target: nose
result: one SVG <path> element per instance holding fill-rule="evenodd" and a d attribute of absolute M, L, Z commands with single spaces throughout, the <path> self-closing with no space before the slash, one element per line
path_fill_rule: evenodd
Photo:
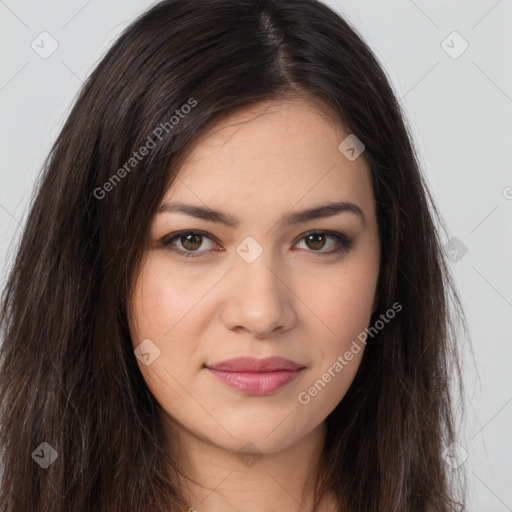
<path fill-rule="evenodd" d="M 284 268 L 271 259 L 271 255 L 264 251 L 254 262 L 248 263 L 241 258 L 236 258 L 226 286 L 224 306 L 222 312 L 222 320 L 227 328 L 231 330 L 247 330 L 254 338 L 267 338 L 292 328 L 296 321 L 295 305 L 298 299 L 291 288 L 290 280 L 286 274 Z"/>

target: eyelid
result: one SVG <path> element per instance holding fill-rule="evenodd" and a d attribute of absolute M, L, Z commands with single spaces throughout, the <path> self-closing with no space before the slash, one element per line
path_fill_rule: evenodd
<path fill-rule="evenodd" d="M 164 247 L 168 248 L 174 252 L 179 253 L 184 253 L 193 257 L 197 254 L 209 252 L 209 250 L 195 251 L 184 251 L 181 249 L 172 249 L 168 247 L 173 241 L 187 234 L 198 234 L 203 236 L 203 238 L 207 238 L 211 240 L 211 241 L 220 245 L 220 244 L 214 236 L 207 232 L 202 230 L 196 229 L 189 229 L 185 230 L 181 230 L 177 232 L 169 234 L 162 239 L 162 243 Z"/>
<path fill-rule="evenodd" d="M 316 234 L 323 234 L 335 240 L 337 244 L 336 248 L 328 250 L 312 250 L 306 251 L 314 254 L 323 255 L 331 255 L 344 252 L 348 252 L 353 246 L 354 238 L 337 231 L 316 229 L 305 232 L 297 237 L 293 244 L 294 246 L 308 236 Z M 169 247 L 176 239 L 187 234 L 198 234 L 216 243 L 220 246 L 220 242 L 214 236 L 207 232 L 199 229 L 187 229 L 172 233 L 164 237 L 161 241 L 162 245 L 167 249 L 179 255 L 185 255 L 186 258 L 193 257 L 200 257 L 202 253 L 207 253 L 212 250 L 208 250 L 185 251 L 181 249 Z"/>

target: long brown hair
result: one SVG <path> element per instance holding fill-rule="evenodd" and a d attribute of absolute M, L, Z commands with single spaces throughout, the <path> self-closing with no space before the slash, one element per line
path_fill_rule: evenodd
<path fill-rule="evenodd" d="M 382 246 L 376 319 L 397 301 L 404 309 L 369 341 L 358 372 L 346 396 L 326 419 L 327 433 L 317 485 L 317 503 L 328 491 L 334 494 L 342 511 L 443 512 L 458 510 L 457 503 L 464 498 L 464 486 L 454 481 L 442 455 L 443 449 L 456 440 L 453 389 L 462 390 L 456 336 L 464 316 L 440 242 L 439 229 L 443 224 L 429 193 L 403 113 L 382 67 L 355 29 L 337 13 L 317 0 L 163 0 L 142 15 L 123 32 L 87 80 L 44 165 L 2 297 L 0 365 L 0 427 L 1 459 L 0 509 L 6 512 L 128 512 L 184 510 L 186 502 L 171 477 L 177 469 L 164 449 L 164 434 L 158 421 L 159 406 L 146 386 L 136 362 L 126 318 L 134 277 L 139 269 L 150 222 L 168 186 L 173 183 L 188 149 L 216 122 L 229 113 L 264 100 L 282 100 L 295 95 L 321 100 L 341 125 L 365 144 L 364 156 L 370 164 Z M 53 457 L 54 462 L 43 469 L 35 457 Z M 458 376 L 459 387 L 451 387 L 451 375 Z"/>

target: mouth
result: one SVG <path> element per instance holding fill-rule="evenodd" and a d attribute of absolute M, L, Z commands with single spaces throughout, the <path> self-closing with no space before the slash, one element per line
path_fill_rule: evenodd
<path fill-rule="evenodd" d="M 254 395 L 263 395 L 273 393 L 297 378 L 305 367 L 289 359 L 278 357 L 272 357 L 263 359 L 259 359 L 248 357 L 242 358 L 235 358 L 211 365 L 205 367 L 215 378 L 227 386 L 245 394 Z"/>

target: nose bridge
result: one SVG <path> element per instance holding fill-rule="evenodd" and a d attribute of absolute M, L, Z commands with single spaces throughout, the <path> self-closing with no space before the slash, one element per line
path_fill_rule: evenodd
<path fill-rule="evenodd" d="M 269 247 L 265 248 L 253 236 L 247 236 L 236 248 L 237 257 L 235 259 L 235 278 L 240 284 L 241 292 L 245 291 L 254 294 L 264 293 L 268 300 L 274 300 L 280 293 L 280 289 L 283 285 L 284 278 L 279 275 L 279 269 L 282 268 L 274 257 L 274 253 Z"/>
<path fill-rule="evenodd" d="M 266 336 L 278 326 L 288 326 L 293 319 L 293 311 L 291 301 L 291 293 L 286 283 L 286 279 L 281 270 L 283 268 L 274 257 L 274 253 L 270 249 L 266 249 L 254 238 L 249 236 L 237 245 L 233 271 L 231 277 L 234 283 L 232 292 L 228 294 L 230 303 L 225 304 L 225 316 L 224 320 L 231 329 L 236 326 L 243 327 L 249 330 L 256 336 Z"/>

